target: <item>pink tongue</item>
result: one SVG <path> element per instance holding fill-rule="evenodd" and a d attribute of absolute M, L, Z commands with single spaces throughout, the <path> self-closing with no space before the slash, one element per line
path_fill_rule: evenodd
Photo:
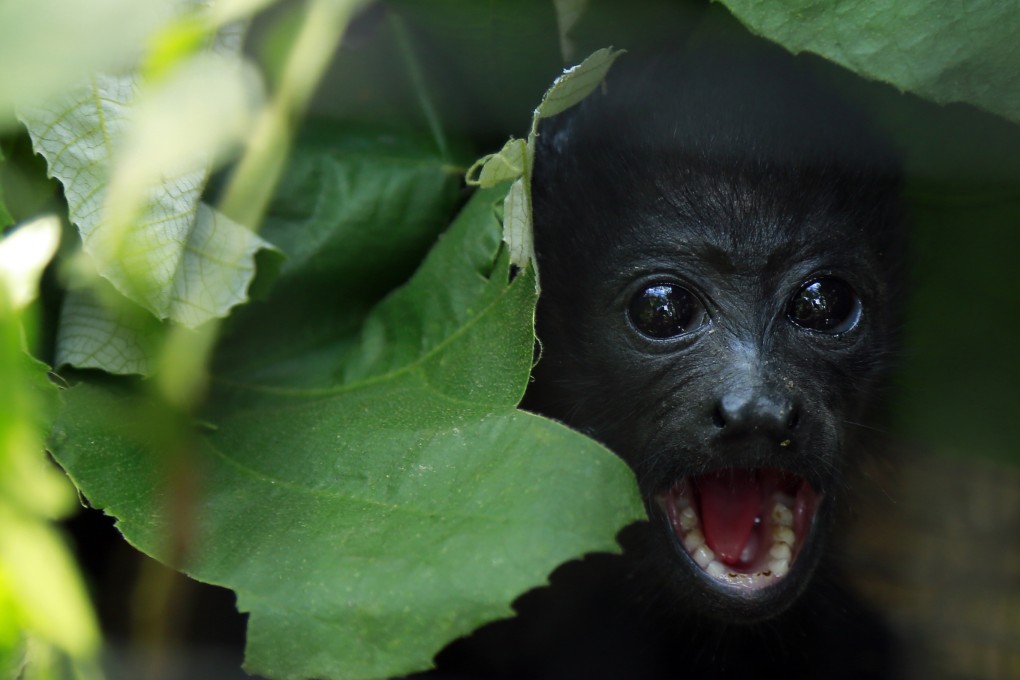
<path fill-rule="evenodd" d="M 702 526 L 707 544 L 721 561 L 730 565 L 736 565 L 741 561 L 740 556 L 753 531 L 755 519 L 759 514 L 762 504 L 762 489 L 753 471 L 732 470 L 715 475 L 699 477 L 696 482 L 700 497 Z"/>

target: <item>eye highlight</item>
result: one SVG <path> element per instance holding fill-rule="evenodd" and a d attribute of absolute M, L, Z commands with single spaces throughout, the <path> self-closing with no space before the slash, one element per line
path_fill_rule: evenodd
<path fill-rule="evenodd" d="M 654 339 L 666 339 L 678 336 L 696 329 L 707 322 L 707 314 L 699 299 L 684 287 L 671 283 L 655 283 L 644 288 L 632 298 L 628 308 L 628 315 L 632 324 L 641 334 Z"/>
<path fill-rule="evenodd" d="M 807 330 L 834 335 L 846 332 L 856 327 L 861 317 L 862 309 L 859 297 L 850 285 L 843 280 L 833 277 L 820 277 L 804 283 L 790 300 L 787 307 L 787 316 L 790 321 Z"/>

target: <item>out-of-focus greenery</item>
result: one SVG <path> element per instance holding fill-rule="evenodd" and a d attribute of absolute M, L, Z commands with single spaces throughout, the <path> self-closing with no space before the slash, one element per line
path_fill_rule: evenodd
<path fill-rule="evenodd" d="M 76 503 L 74 491 L 66 478 L 42 455 L 43 441 L 56 408 L 56 386 L 48 380 L 46 366 L 29 357 L 36 334 L 34 303 L 41 273 L 56 250 L 60 227 L 56 217 L 45 217 L 24 225 L 0 240 L 0 394 L 0 674 L 14 678 L 23 667 L 27 678 L 63 678 L 63 668 L 71 668 L 78 677 L 94 676 L 99 639 L 97 626 L 72 556 L 50 522 L 66 515 Z"/>
<path fill-rule="evenodd" d="M 579 434 L 514 409 L 527 381 L 535 294 L 528 259 L 526 200 L 501 202 L 505 187 L 491 187 L 464 205 L 459 179 L 475 157 L 527 132 L 533 109 L 562 66 L 608 44 L 630 50 L 702 36 L 725 12 L 701 2 L 391 0 L 368 7 L 358 0 L 226 0 L 17 0 L 0 5 L 0 140 L 31 141 L 62 188 L 66 238 L 53 270 L 61 311 L 42 319 L 35 298 L 40 271 L 52 254 L 54 219 L 28 224 L 49 199 L 52 185 L 24 155 L 0 160 L 0 228 L 19 223 L 0 240 L 0 670 L 27 668 L 26 678 L 93 673 L 98 637 L 79 579 L 52 523 L 73 505 L 73 491 L 41 451 L 54 418 L 50 448 L 75 485 L 141 549 L 197 578 L 231 587 L 250 618 L 248 668 L 275 677 L 371 676 L 420 669 L 446 641 L 510 610 L 508 603 L 562 561 L 595 549 L 611 550 L 613 532 L 641 514 L 630 474 L 616 458 Z M 915 231 L 915 287 L 898 411 L 900 429 L 942 451 L 1017 461 L 1020 363 L 1013 348 L 1020 318 L 1011 271 L 1020 254 L 1020 131 L 969 103 L 1016 120 L 1019 8 L 1008 3 L 979 3 L 957 16 L 926 0 L 868 3 L 723 0 L 751 28 L 796 50 L 813 50 L 865 76 L 934 100 L 963 102 L 944 109 L 816 61 L 817 70 L 870 112 L 904 152 Z M 524 144 L 508 144 L 485 181 L 520 177 L 529 159 Z M 51 363 L 74 385 L 62 395 L 32 355 Z M 308 107 L 331 121 L 293 137 Z M 503 226 L 512 252 L 499 244 Z M 510 257 L 521 271 L 510 281 Z"/>

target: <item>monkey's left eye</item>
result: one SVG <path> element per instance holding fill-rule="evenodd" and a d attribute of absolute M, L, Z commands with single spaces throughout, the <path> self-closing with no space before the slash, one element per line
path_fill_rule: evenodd
<path fill-rule="evenodd" d="M 687 289 L 673 283 L 656 283 L 645 288 L 636 294 L 631 300 L 628 311 L 630 320 L 636 329 L 646 336 L 656 339 L 667 339 L 689 332 L 703 325 L 708 318 L 703 306 L 697 297 Z"/>
<path fill-rule="evenodd" d="M 787 310 L 787 317 L 796 325 L 809 330 L 833 335 L 849 331 L 856 326 L 861 316 L 861 301 L 852 287 L 843 280 L 832 277 L 823 277 L 806 282 L 790 300 Z"/>

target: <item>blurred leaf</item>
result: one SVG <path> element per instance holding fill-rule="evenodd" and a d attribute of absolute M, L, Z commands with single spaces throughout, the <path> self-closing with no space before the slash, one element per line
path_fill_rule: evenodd
<path fill-rule="evenodd" d="M 106 140 L 107 144 L 121 145 L 116 151 L 107 208 L 112 214 L 118 211 L 117 195 L 143 198 L 148 186 L 159 185 L 162 178 L 181 175 L 219 163 L 246 140 L 263 98 L 260 77 L 251 64 L 232 55 L 222 55 L 216 52 L 201 52 L 178 65 L 168 75 L 142 89 L 134 99 L 123 103 L 130 108 L 130 120 L 123 139 Z M 129 205 L 125 211 L 129 216 L 137 206 Z M 116 221 L 115 215 L 108 215 L 107 220 Z"/>
<path fill-rule="evenodd" d="M 136 57 L 153 29 L 169 17 L 179 3 L 175 0 L 88 0 L 6 0 L 0 3 L 0 62 L 3 66 L 4 76 L 0 89 L 0 129 L 14 123 L 14 105 L 26 105 L 45 100 L 65 90 L 96 70 L 122 68 Z"/>
<path fill-rule="evenodd" d="M 556 11 L 561 53 L 563 60 L 568 63 L 574 60 L 576 55 L 576 46 L 572 37 L 573 30 L 578 22 L 587 10 L 590 0 L 552 0 Z"/>
<path fill-rule="evenodd" d="M 194 464 L 201 472 L 190 553 L 182 567 L 194 577 L 236 589 L 239 607 L 249 613 L 247 668 L 272 677 L 379 677 L 428 667 L 436 650 L 490 619 L 511 615 L 510 600 L 541 582 L 556 564 L 591 550 L 616 550 L 615 531 L 644 515 L 630 471 L 617 457 L 586 438 L 548 420 L 515 410 L 530 371 L 533 347 L 531 317 L 536 292 L 528 270 L 508 285 L 509 266 L 493 209 L 502 196 L 486 191 L 473 198 L 409 283 L 376 307 L 348 364 L 347 379 L 319 388 L 289 386 L 283 375 L 273 384 L 246 381 L 242 375 L 216 384 L 205 419 L 216 426 L 197 441 Z M 168 515 L 150 430 L 131 414 L 132 392 L 112 385 L 82 385 L 71 389 L 53 441 L 56 456 L 94 504 L 121 519 L 119 526 L 133 543 L 165 560 Z"/>
<path fill-rule="evenodd" d="M 40 218 L 23 225 L 0 238 L 0 284 L 5 290 L 8 302 L 16 309 L 20 309 L 32 301 L 37 294 L 39 281 L 43 270 L 55 253 L 60 239 L 60 222 L 55 216 L 49 216 Z"/>
<path fill-rule="evenodd" d="M 86 657 L 94 653 L 98 645 L 99 635 L 83 585 L 70 553 L 53 528 L 36 517 L 21 513 L 0 499 L 0 524 L 4 529 L 0 534 L 0 588 L 9 587 L 13 593 L 0 593 L 0 601 L 13 598 L 20 623 L 25 629 L 75 656 Z M 43 454 L 40 450 L 35 453 L 41 458 Z"/>
<path fill-rule="evenodd" d="M 208 170 L 205 166 L 186 171 L 150 146 L 142 147 L 150 156 L 142 165 L 128 164 L 118 168 L 118 175 L 153 179 L 161 167 L 171 173 L 156 189 L 136 185 L 127 191 L 127 205 L 132 206 L 132 197 L 148 193 L 143 215 L 129 226 L 108 222 L 105 208 L 114 157 L 125 138 L 138 83 L 136 76 L 113 76 L 101 74 L 93 77 L 90 84 L 67 95 L 61 102 L 22 113 L 37 151 L 47 159 L 50 173 L 63 183 L 70 217 L 82 235 L 84 250 L 95 260 L 98 271 L 126 295 L 161 319 L 171 319 L 191 327 L 227 314 L 230 308 L 247 300 L 247 288 L 255 272 L 254 258 L 257 251 L 270 247 L 265 241 L 199 201 Z M 164 130 L 168 138 L 149 128 L 146 138 L 159 137 L 162 150 L 171 148 L 165 141 L 171 140 L 189 156 L 199 151 L 193 144 L 182 142 L 190 133 L 178 129 Z M 132 210 L 128 207 L 118 211 L 120 219 Z M 210 142 L 204 135 L 191 136 L 206 143 Z M 127 155 L 136 160 L 146 154 Z"/>
<path fill-rule="evenodd" d="M 749 0 L 721 0 L 754 31 L 781 44 L 796 53 L 804 50 L 815 52 L 866 77 L 878 79 L 940 103 L 967 102 L 1020 123 L 1020 42 L 1015 37 L 1020 21 L 1020 4 L 987 0 L 970 3 L 953 11 L 928 0 L 843 1 L 825 0 L 776 0 L 765 3 Z"/>
<path fill-rule="evenodd" d="M 48 378 L 48 368 L 25 353 L 26 338 L 33 336 L 29 302 L 37 296 L 40 274 L 55 250 L 60 227 L 56 218 L 49 217 L 27 224 L 0 239 L 0 453 L 0 644 L 0 664 L 17 665 L 18 649 L 27 644 L 29 665 L 34 651 L 52 656 L 52 646 L 82 663 L 94 655 L 98 646 L 98 630 L 82 583 L 73 560 L 50 521 L 64 516 L 74 505 L 76 498 L 67 478 L 48 461 L 41 442 L 56 409 L 56 388 Z M 26 677 L 36 671 L 29 667 Z"/>

